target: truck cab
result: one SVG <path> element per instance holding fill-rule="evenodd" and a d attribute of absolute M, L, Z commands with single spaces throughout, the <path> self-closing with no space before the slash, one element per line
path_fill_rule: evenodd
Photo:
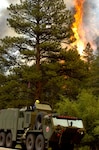
<path fill-rule="evenodd" d="M 43 132 L 44 136 L 49 142 L 50 147 L 54 147 L 52 148 L 55 149 L 59 147 L 63 149 L 68 145 L 73 147 L 75 145 L 73 144 L 78 144 L 81 140 L 83 137 L 85 133 L 85 130 L 83 124 L 82 119 L 77 118 L 75 117 L 67 116 L 63 116 L 51 114 L 47 115 L 45 115 L 43 119 Z"/>

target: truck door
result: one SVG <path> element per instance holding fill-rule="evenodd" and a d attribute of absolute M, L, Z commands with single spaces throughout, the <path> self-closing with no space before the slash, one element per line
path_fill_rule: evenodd
<path fill-rule="evenodd" d="M 48 117 L 47 115 L 43 118 L 42 125 L 43 133 L 45 138 L 49 140 L 50 139 L 53 132 L 53 128 L 52 121 L 51 117 Z M 46 116 L 47 116 L 47 117 L 46 118 Z"/>
<path fill-rule="evenodd" d="M 19 113 L 18 122 L 18 130 L 23 130 L 24 128 L 24 114 L 21 110 Z"/>

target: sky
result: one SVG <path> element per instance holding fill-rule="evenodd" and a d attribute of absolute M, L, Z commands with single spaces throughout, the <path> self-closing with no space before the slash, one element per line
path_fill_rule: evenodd
<path fill-rule="evenodd" d="M 13 35 L 14 32 L 13 29 L 12 29 L 7 26 L 7 22 L 6 19 L 8 18 L 8 14 L 7 7 L 12 3 L 16 3 L 17 1 L 17 3 L 21 0 L 2 0 L 0 4 L 0 38 L 3 38 L 7 35 Z"/>
<path fill-rule="evenodd" d="M 84 7 L 84 17 L 83 24 L 86 34 L 86 39 L 88 39 L 88 41 L 95 41 L 96 44 L 99 45 L 99 14 L 98 16 L 99 12 L 99 0 L 85 0 Z M 6 35 L 10 35 L 12 34 L 13 36 L 14 31 L 7 27 L 7 23 L 6 19 L 8 18 L 8 13 L 6 8 L 12 3 L 20 2 L 20 0 L 2 0 L 0 4 L 0 38 L 6 37 L 4 36 Z M 76 0 L 64 0 L 65 4 L 66 2 L 67 8 L 72 9 L 74 6 L 74 1 Z"/>

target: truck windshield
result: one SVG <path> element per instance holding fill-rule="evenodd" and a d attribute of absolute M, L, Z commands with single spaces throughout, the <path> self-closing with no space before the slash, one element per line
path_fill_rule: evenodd
<path fill-rule="evenodd" d="M 58 126 L 59 125 L 65 127 L 69 127 L 70 126 L 79 128 L 83 128 L 83 125 L 82 120 L 72 120 L 66 119 L 62 119 L 54 118 L 53 116 L 53 122 L 54 126 Z"/>

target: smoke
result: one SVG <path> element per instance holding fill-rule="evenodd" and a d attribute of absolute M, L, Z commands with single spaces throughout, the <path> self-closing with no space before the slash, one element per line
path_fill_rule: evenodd
<path fill-rule="evenodd" d="M 65 3 L 67 8 L 69 9 L 73 9 L 74 5 L 73 1 L 75 0 L 64 0 L 64 4 Z"/>
<path fill-rule="evenodd" d="M 84 4 L 84 14 L 83 18 L 84 22 L 84 28 L 86 36 L 86 40 L 91 43 L 92 43 L 92 46 L 95 50 L 97 47 L 98 45 L 99 47 L 99 42 L 96 40 L 99 39 L 99 14 L 98 16 L 99 12 L 99 0 L 92 0 L 94 1 L 90 0 L 86 0 Z"/>

